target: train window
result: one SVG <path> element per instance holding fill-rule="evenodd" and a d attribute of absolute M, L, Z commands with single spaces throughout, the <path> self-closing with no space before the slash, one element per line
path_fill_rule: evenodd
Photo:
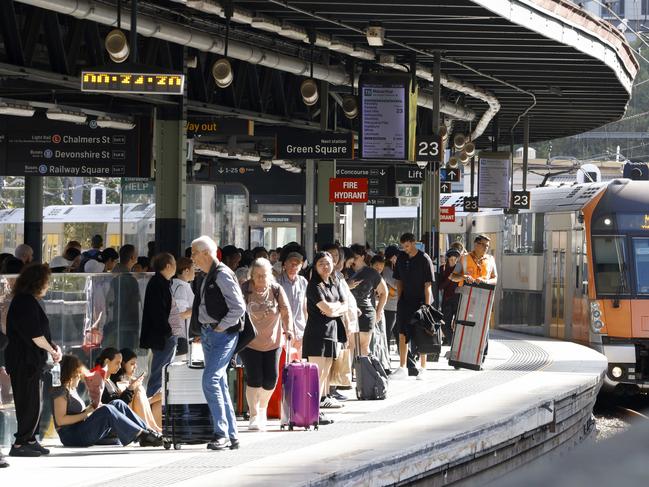
<path fill-rule="evenodd" d="M 608 294 L 611 295 L 628 294 L 630 286 L 626 252 L 625 245 L 625 237 L 619 236 L 593 236 L 594 264 L 594 270 L 596 290 L 598 295 Z"/>
<path fill-rule="evenodd" d="M 635 265 L 635 273 L 636 277 L 637 293 L 642 294 L 649 294 L 649 238 L 633 238 L 633 249 Z"/>
<path fill-rule="evenodd" d="M 543 216 L 539 214 L 527 213 L 520 213 L 522 214 L 507 215 L 504 222 L 503 239 L 504 252 L 507 254 L 531 254 L 542 253 L 543 249 Z"/>

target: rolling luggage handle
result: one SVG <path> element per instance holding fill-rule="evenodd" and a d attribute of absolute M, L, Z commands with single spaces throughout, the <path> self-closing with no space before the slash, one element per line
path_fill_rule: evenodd
<path fill-rule="evenodd" d="M 194 364 L 192 355 L 192 351 L 194 347 L 200 345 L 202 348 L 202 344 L 198 343 L 197 343 L 192 340 L 191 342 L 188 342 L 188 360 L 187 364 L 188 368 L 199 369 L 204 369 L 205 365 L 204 360 L 202 362 L 198 362 Z"/>

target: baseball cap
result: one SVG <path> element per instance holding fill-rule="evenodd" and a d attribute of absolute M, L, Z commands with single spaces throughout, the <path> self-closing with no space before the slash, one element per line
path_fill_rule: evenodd
<path fill-rule="evenodd" d="M 461 255 L 460 252 L 455 249 L 449 249 L 445 254 L 447 258 L 450 257 L 458 257 L 458 259 Z"/>

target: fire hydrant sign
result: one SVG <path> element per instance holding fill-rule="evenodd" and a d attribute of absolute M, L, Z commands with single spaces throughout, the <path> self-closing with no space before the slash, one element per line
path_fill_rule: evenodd
<path fill-rule="evenodd" d="M 453 206 L 443 206 L 441 207 L 440 208 L 440 222 L 453 223 L 455 222 L 455 207 Z"/>
<path fill-rule="evenodd" d="M 330 178 L 329 187 L 329 201 L 336 203 L 364 203 L 368 201 L 368 178 Z"/>

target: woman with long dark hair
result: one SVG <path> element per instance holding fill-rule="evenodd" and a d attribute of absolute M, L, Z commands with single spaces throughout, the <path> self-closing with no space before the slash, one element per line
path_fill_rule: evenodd
<path fill-rule="evenodd" d="M 42 374 L 49 354 L 56 365 L 61 359 L 61 349 L 52 342 L 49 321 L 40 300 L 48 291 L 50 272 L 48 266 L 40 264 L 31 264 L 23 268 L 12 289 L 13 298 L 9 307 L 6 326 L 9 343 L 6 350 L 6 367 L 10 375 L 18 425 L 14 443 L 10 451 L 9 456 L 36 457 L 49 454 L 49 450 L 42 447 L 37 441 L 35 435 L 39 428 L 39 422 L 42 409 Z"/>
<path fill-rule="evenodd" d="M 302 354 L 308 361 L 318 365 L 319 371 L 321 401 L 326 401 L 326 395 L 329 390 L 329 378 L 333 361 L 337 356 L 337 341 L 346 342 L 347 338 L 338 335 L 339 330 L 344 330 L 341 319 L 347 310 L 347 304 L 344 299 L 345 293 L 334 273 L 334 266 L 332 256 L 327 252 L 320 252 L 315 255 L 313 263 L 313 272 L 306 291 L 308 317 L 304 333 Z"/>

